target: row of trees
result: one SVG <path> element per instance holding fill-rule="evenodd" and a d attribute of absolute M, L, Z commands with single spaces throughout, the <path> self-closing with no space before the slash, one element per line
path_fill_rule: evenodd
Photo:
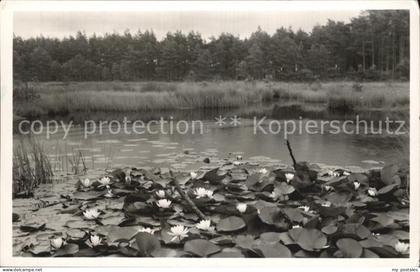
<path fill-rule="evenodd" d="M 25 39 L 14 37 L 14 79 L 26 81 L 70 81 L 119 80 L 167 80 L 258 79 L 289 80 L 342 77 L 364 77 L 372 80 L 393 77 L 407 78 L 409 73 L 409 11 L 385 10 L 387 11 L 367 11 L 352 19 L 350 23 L 337 22 L 330 20 L 324 26 L 316 25 L 310 33 L 299 30 L 295 32 L 290 29 L 280 28 L 271 35 L 259 28 L 248 39 L 241 39 L 231 34 L 225 33 L 207 40 L 203 39 L 199 33 L 193 32 L 186 34 L 180 32 L 168 33 L 160 42 L 152 31 L 138 32 L 133 36 L 128 30 L 123 34 L 111 34 L 87 37 L 84 33 L 78 32 L 76 36 L 62 39 L 40 37 Z"/>

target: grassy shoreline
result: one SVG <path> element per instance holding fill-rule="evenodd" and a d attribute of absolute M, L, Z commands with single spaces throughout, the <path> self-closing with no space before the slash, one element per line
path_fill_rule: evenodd
<path fill-rule="evenodd" d="M 264 103 L 273 103 L 322 104 L 330 110 L 342 110 L 347 111 L 373 109 L 383 109 L 390 110 L 409 106 L 409 82 L 375 82 L 363 83 L 361 89 L 357 89 L 354 82 L 329 82 L 313 84 L 302 83 L 272 82 L 221 81 L 219 82 L 72 82 L 68 83 L 56 82 L 29 83 L 28 87 L 15 86 L 14 94 L 25 92 L 25 88 L 30 89 L 33 94 L 30 99 L 14 99 L 14 113 L 19 116 L 28 117 L 37 117 L 45 115 L 64 115 L 76 112 L 118 112 L 189 109 L 218 109 L 237 108 Z"/>

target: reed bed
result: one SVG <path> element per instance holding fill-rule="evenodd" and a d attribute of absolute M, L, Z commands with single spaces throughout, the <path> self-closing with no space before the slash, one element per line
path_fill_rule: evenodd
<path fill-rule="evenodd" d="M 52 181 L 53 173 L 51 165 L 42 145 L 35 139 L 31 137 L 26 139 L 22 139 L 15 144 L 13 155 L 13 196 L 33 196 L 33 190 L 41 184 L 49 183 Z"/>
<path fill-rule="evenodd" d="M 40 97 L 34 101 L 23 103 L 15 103 L 15 113 L 22 116 L 39 116 L 45 114 L 66 114 L 78 111 L 87 112 L 106 111 L 115 112 L 162 110 L 218 108 L 233 108 L 246 107 L 253 104 L 276 102 L 294 102 L 303 104 L 312 103 L 323 103 L 330 109 L 340 109 L 347 110 L 381 108 L 389 109 L 399 107 L 409 107 L 409 82 L 382 82 L 362 83 L 362 89 L 354 90 L 354 82 L 331 82 L 323 83 L 317 88 L 313 88 L 311 84 L 303 83 L 236 81 L 221 81 L 219 82 L 109 82 L 33 83 L 29 85 L 34 88 Z"/>

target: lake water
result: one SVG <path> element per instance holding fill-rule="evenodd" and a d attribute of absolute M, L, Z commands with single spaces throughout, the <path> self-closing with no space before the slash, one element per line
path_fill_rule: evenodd
<path fill-rule="evenodd" d="M 196 133 L 178 134 L 151 134 L 146 132 L 142 135 L 128 134 L 123 131 L 117 134 L 113 134 L 106 128 L 102 133 L 96 132 L 85 137 L 83 125 L 73 125 L 66 139 L 63 139 L 64 131 L 51 136 L 49 140 L 45 140 L 45 135 L 38 136 L 47 152 L 55 169 L 68 170 L 78 154 L 82 154 L 87 167 L 96 169 L 131 166 L 140 167 L 144 166 L 171 167 L 190 170 L 202 165 L 203 158 L 210 158 L 211 163 L 220 158 L 233 158 L 240 154 L 246 159 L 261 156 L 255 159 L 288 164 L 292 163 L 286 146 L 283 132 L 263 134 L 259 129 L 255 135 L 254 119 L 248 118 L 242 118 L 237 126 L 230 124 L 230 118 L 238 112 L 229 112 L 193 113 L 185 112 L 176 117 L 174 121 L 180 120 L 180 116 L 189 120 L 203 120 L 203 134 Z M 318 133 L 310 134 L 305 131 L 288 136 L 297 160 L 321 163 L 332 165 L 367 167 L 367 160 L 383 162 L 397 161 L 409 154 L 401 154 L 400 145 L 404 137 L 392 135 L 360 135 L 340 133 L 333 134 L 327 130 L 324 134 L 320 134 L 319 129 L 315 129 Z M 300 118 L 287 116 L 287 120 L 295 120 L 297 124 L 302 118 L 303 125 L 313 114 L 307 114 Z M 150 113 L 146 115 L 138 115 L 130 116 L 129 120 L 150 120 Z M 220 115 L 226 116 L 227 125 L 219 126 L 214 118 Z M 332 118 L 321 114 L 315 118 L 318 124 L 323 120 Z M 267 131 L 271 119 L 267 119 L 262 127 Z M 159 130 L 160 126 L 150 126 L 154 130 Z M 119 118 L 107 118 L 107 120 L 123 120 Z M 344 116 L 341 116 L 340 124 L 344 123 Z M 21 136 L 16 134 L 14 139 L 18 140 Z M 287 113 L 291 116 L 290 111 L 286 111 L 283 115 Z M 170 127 L 164 126 L 166 132 Z M 256 120 L 260 120 L 261 114 Z"/>

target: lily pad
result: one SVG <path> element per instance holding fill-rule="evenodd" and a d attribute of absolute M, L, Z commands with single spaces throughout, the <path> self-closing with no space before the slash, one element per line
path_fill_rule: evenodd
<path fill-rule="evenodd" d="M 140 256 L 149 257 L 150 257 L 153 251 L 159 250 L 161 246 L 159 240 L 153 235 L 149 233 L 144 232 L 140 232 L 135 237 L 138 249 Z"/>
<path fill-rule="evenodd" d="M 78 245 L 73 243 L 70 243 L 66 245 L 57 250 L 53 256 L 57 257 L 73 255 L 77 253 L 79 251 L 79 247 Z"/>
<path fill-rule="evenodd" d="M 186 242 L 184 246 L 184 251 L 189 252 L 197 256 L 202 257 L 206 257 L 212 254 L 219 252 L 221 249 L 220 247 L 206 240 L 202 239 L 194 239 L 196 240 L 191 240 Z"/>
<path fill-rule="evenodd" d="M 288 258 L 292 256 L 292 255 L 289 249 L 285 246 L 279 243 L 274 243 L 276 244 L 263 244 L 256 247 L 255 248 L 256 251 L 259 252 L 262 257 L 271 258 Z"/>
<path fill-rule="evenodd" d="M 362 255 L 363 249 L 361 245 L 356 240 L 348 238 L 344 238 L 337 241 L 336 245 L 340 250 L 345 258 L 358 258 Z"/>
<path fill-rule="evenodd" d="M 85 200 L 91 200 L 96 199 L 106 194 L 108 192 L 105 190 L 103 191 L 89 191 L 85 192 L 79 191 L 74 193 L 73 196 L 74 199 Z"/>
<path fill-rule="evenodd" d="M 138 232 L 139 227 L 137 226 L 122 227 L 116 226 L 111 225 L 110 229 L 108 233 L 108 241 L 112 243 L 114 242 L 121 241 L 128 241 L 132 239 Z"/>
<path fill-rule="evenodd" d="M 230 216 L 221 220 L 220 221 L 217 225 L 217 230 L 223 232 L 231 232 L 238 231 L 246 227 L 246 224 L 242 218 L 234 216 Z"/>
<path fill-rule="evenodd" d="M 309 251 L 317 251 L 323 248 L 327 243 L 327 239 L 325 235 L 320 231 L 316 229 L 296 228 L 289 230 L 288 232 L 291 238 L 303 249 Z"/>

